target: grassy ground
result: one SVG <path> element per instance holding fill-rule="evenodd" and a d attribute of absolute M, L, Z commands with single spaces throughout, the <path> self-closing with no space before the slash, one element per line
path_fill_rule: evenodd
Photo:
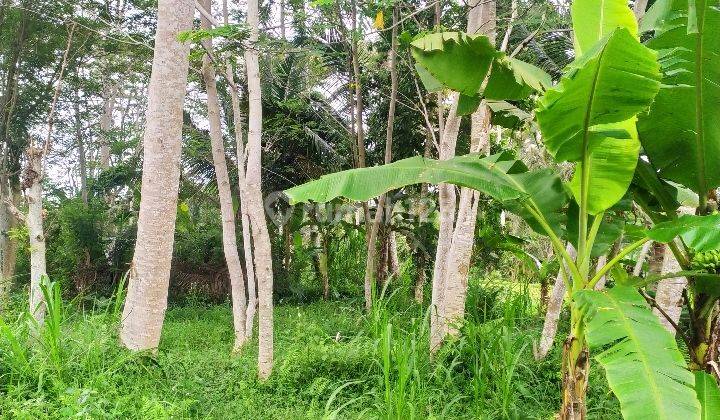
<path fill-rule="evenodd" d="M 271 381 L 258 384 L 255 371 L 256 343 L 252 342 L 241 355 L 230 355 L 233 329 L 228 307 L 190 304 L 169 309 L 159 350 L 155 356 L 131 354 L 117 347 L 117 317 L 112 301 L 100 301 L 94 309 L 65 308 L 61 325 L 54 334 L 45 334 L 33 351 L 27 348 L 26 322 L 14 319 L 0 328 L 0 418 L 241 418 L 264 419 L 374 418 L 551 418 L 559 403 L 559 354 L 556 348 L 546 361 L 538 363 L 532 359 L 532 342 L 542 324 L 526 293 L 502 293 L 491 287 L 473 287 L 469 297 L 470 316 L 463 338 L 447 346 L 434 364 L 428 359 L 426 318 L 423 309 L 410 303 L 403 290 L 385 299 L 371 315 L 363 316 L 361 301 L 319 302 L 299 306 L 283 304 L 276 308 L 276 364 Z M 596 369 L 590 388 L 590 418 L 619 418 L 617 405 Z"/>

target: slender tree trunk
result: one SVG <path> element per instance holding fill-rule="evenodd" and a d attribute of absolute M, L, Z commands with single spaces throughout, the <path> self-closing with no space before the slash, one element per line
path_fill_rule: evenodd
<path fill-rule="evenodd" d="M 388 246 L 389 271 L 389 275 L 395 278 L 399 275 L 400 267 L 397 244 L 397 236 L 395 231 L 390 231 L 389 235 Z"/>
<path fill-rule="evenodd" d="M 416 271 L 417 269 L 414 291 L 414 298 L 417 303 L 422 304 L 424 300 L 424 286 L 427 280 L 427 257 L 422 250 L 418 250 L 417 254 L 416 263 Z"/>
<path fill-rule="evenodd" d="M 193 4 L 182 0 L 159 0 L 155 50 L 149 90 L 149 99 L 146 114 L 146 127 L 143 140 L 144 148 L 143 172 L 136 244 L 132 267 L 129 275 L 127 296 L 123 312 L 120 339 L 127 348 L 134 350 L 156 349 L 159 343 L 166 307 L 176 218 L 180 170 L 181 141 L 183 118 L 182 113 L 188 73 L 190 45 L 181 43 L 176 39 L 179 32 L 191 29 L 193 14 Z"/>
<path fill-rule="evenodd" d="M 455 335 L 459 332 L 457 327 L 461 324 L 464 317 L 469 271 L 473 246 L 479 199 L 479 192 L 467 188 L 461 188 L 458 213 L 445 272 L 445 287 L 443 305 L 443 315 L 447 323 L 447 333 Z M 488 154 L 489 148 L 490 109 L 483 103 L 479 110 L 472 115 L 471 128 L 471 152 Z"/>
<path fill-rule="evenodd" d="M 2 155 L 0 165 L 0 310 L 13 281 L 17 251 L 17 240 L 9 236 L 9 231 L 17 226 L 18 221 L 10 210 L 8 200 L 14 205 L 19 204 L 19 186 L 16 177 L 9 174 L 16 169 L 10 167 L 10 159 L 12 144 L 10 126 L 12 121 L 18 93 L 18 72 L 20 65 L 20 57 L 25 45 L 27 33 L 27 17 L 24 9 L 20 9 L 21 18 L 15 41 L 5 55 L 6 63 L 4 86 L 0 100 L 0 138 L 2 149 Z"/>
<path fill-rule="evenodd" d="M 318 228 L 311 233 L 313 244 L 316 249 L 315 257 L 316 273 L 320 276 L 323 291 L 322 294 L 324 300 L 329 300 L 330 285 L 329 281 L 328 260 L 328 249 L 325 235 Z"/>
<path fill-rule="evenodd" d="M 30 254 L 31 276 L 29 306 L 30 312 L 38 326 L 42 327 L 45 315 L 45 303 L 41 287 L 43 279 L 47 275 L 46 268 L 46 248 L 43 228 L 42 189 L 42 164 L 43 150 L 32 146 L 27 149 L 27 165 L 24 175 L 24 183 L 26 190 L 28 205 L 27 224 L 30 243 Z"/>
<path fill-rule="evenodd" d="M 566 281 L 563 277 L 563 268 L 561 267 L 558 271 L 550 298 L 547 305 L 547 311 L 545 317 L 543 328 L 538 346 L 533 346 L 534 356 L 536 360 L 543 360 L 547 355 L 552 345 L 555 338 L 562 306 L 566 292 Z M 573 246 L 569 244 L 565 248 L 572 258 L 576 258 L 576 252 Z M 566 263 L 560 261 L 563 265 Z"/>
<path fill-rule="evenodd" d="M 645 261 L 652 246 L 653 242 L 649 241 L 644 244 L 639 253 L 637 258 L 636 263 L 633 269 L 633 276 L 638 276 L 642 273 L 642 269 Z"/>
<path fill-rule="evenodd" d="M 607 255 L 603 255 L 598 258 L 598 260 L 596 268 L 596 272 L 603 268 L 606 265 L 607 261 Z M 597 290 L 601 290 L 605 288 L 606 280 L 607 280 L 607 276 L 602 276 L 600 280 L 596 283 L 594 289 Z"/>
<path fill-rule="evenodd" d="M 452 240 L 456 206 L 456 194 L 455 187 L 450 184 L 439 184 L 439 231 L 436 249 L 435 263 L 432 282 L 430 347 L 431 353 L 435 353 L 438 349 L 445 334 L 445 319 L 442 312 L 445 285 L 447 261 Z M 458 95 L 454 93 L 454 99 L 440 141 L 439 160 L 449 160 L 454 156 L 458 130 L 461 121 L 457 113 L 457 105 Z"/>
<path fill-rule="evenodd" d="M 271 374 L 273 363 L 273 281 L 271 245 L 265 217 L 261 191 L 262 111 L 258 46 L 259 28 L 259 11 L 258 0 L 249 0 L 247 4 L 248 9 L 247 20 L 250 30 L 249 45 L 245 52 L 247 75 L 249 106 L 248 133 L 248 155 L 246 179 L 247 197 L 247 212 L 250 219 L 254 246 L 254 255 L 257 280 L 259 311 L 259 331 L 258 374 L 261 380 L 267 379 Z"/>
<path fill-rule="evenodd" d="M 257 309 L 257 297 L 256 284 L 251 227 L 247 207 L 246 164 L 246 156 L 243 137 L 243 133 L 239 95 L 234 79 L 232 66 L 227 62 L 226 71 L 226 76 L 230 85 L 231 101 L 233 113 L 233 123 L 236 146 L 236 157 L 238 168 L 238 182 L 240 193 L 240 197 L 243 246 L 245 265 L 245 272 L 247 280 L 247 289 L 248 299 L 246 313 L 246 337 L 252 337 L 255 316 Z M 224 21 L 227 26 L 228 18 L 227 11 L 225 8 L 224 13 Z"/>
<path fill-rule="evenodd" d="M 662 279 L 657 285 L 655 300 L 657 304 L 672 320 L 677 325 L 682 311 L 683 301 L 683 291 L 687 285 L 687 279 L 684 277 Z M 663 257 L 661 273 L 666 274 L 682 271 L 680 265 L 675 258 L 673 254 L 666 249 Z M 655 307 L 653 310 L 662 325 L 670 332 L 674 335 L 676 331 L 669 320 Z"/>
<path fill-rule="evenodd" d="M 382 194 L 378 200 L 377 208 L 368 239 L 367 256 L 365 276 L 365 296 L 366 310 L 370 311 L 372 307 L 372 290 L 375 286 L 375 278 L 377 254 L 377 241 L 384 213 L 388 213 L 386 219 L 389 224 L 390 218 L 391 208 L 386 209 L 387 194 Z M 393 24 L 391 36 L 391 47 L 388 55 L 388 59 L 390 68 L 391 88 L 389 102 L 384 159 L 385 164 L 391 163 L 392 159 L 392 145 L 398 83 L 397 74 L 397 48 L 398 44 L 397 33 L 398 10 L 394 7 L 393 12 Z M 359 144 L 362 167 L 365 167 L 365 162 L 364 141 L 363 144 Z M 353 66 L 357 65 L 357 52 L 353 56 Z M 357 114 L 356 119 L 361 122 L 361 115 Z M 362 130 L 360 122 L 358 130 Z M 356 96 L 361 94 L 356 91 Z M 357 44 L 354 40 L 355 44 L 355 48 L 357 48 Z M 361 99 L 357 102 L 361 103 Z"/>
<path fill-rule="evenodd" d="M 117 90 L 117 86 L 112 81 L 108 81 L 103 90 L 102 96 L 103 98 L 103 113 L 100 120 L 101 141 L 100 148 L 100 160 L 99 165 L 102 170 L 108 169 L 110 167 L 111 145 L 113 122 L 113 114 L 115 107 L 115 103 Z"/>
<path fill-rule="evenodd" d="M 87 171 L 87 158 L 86 154 L 85 141 L 82 128 L 82 117 L 80 114 L 80 108 L 79 104 L 80 100 L 79 94 L 76 92 L 76 96 L 74 105 L 75 129 L 79 167 L 80 183 L 80 188 L 81 198 L 86 207 L 88 203 L 88 193 L 87 180 L 88 176 Z"/>
<path fill-rule="evenodd" d="M 207 94 L 207 108 L 213 160 L 218 190 L 221 213 L 223 248 L 231 286 L 232 308 L 235 339 L 233 350 L 239 351 L 246 341 L 246 305 L 245 286 L 242 267 L 238 251 L 234 209 L 233 207 L 232 194 L 225 153 L 225 147 L 221 129 L 220 107 L 216 83 L 216 71 L 207 53 L 203 58 L 203 65 L 202 72 Z M 203 0 L 203 6 L 210 14 L 212 9 L 212 0 Z M 207 29 L 211 28 L 211 22 L 203 17 L 201 21 L 201 27 Z M 204 47 L 207 51 L 212 51 L 212 39 L 203 41 Z"/>
<path fill-rule="evenodd" d="M 647 7 L 648 1 L 649 0 L 635 0 L 633 8 L 633 11 L 638 22 L 641 20 L 645 13 Z"/>
<path fill-rule="evenodd" d="M 436 264 L 441 263 L 446 266 L 442 271 L 443 278 L 441 282 L 443 288 L 442 297 L 437 308 L 439 324 L 434 336 L 439 341 L 431 343 L 431 350 L 438 346 L 446 334 L 456 335 L 464 316 L 468 276 L 476 223 L 479 193 L 467 188 L 461 188 L 457 218 L 451 227 L 450 239 L 443 245 L 447 246 L 446 256 L 442 261 L 436 260 Z M 488 35 L 493 41 L 495 37 L 496 14 L 494 1 L 483 2 L 477 0 L 469 4 L 467 31 L 471 33 L 479 32 Z M 489 152 L 490 110 L 484 102 L 471 117 L 471 152 Z"/>

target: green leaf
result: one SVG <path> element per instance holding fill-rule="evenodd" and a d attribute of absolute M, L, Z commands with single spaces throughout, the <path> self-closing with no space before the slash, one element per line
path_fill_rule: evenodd
<path fill-rule="evenodd" d="M 490 70 L 490 73 L 482 97 L 495 100 L 517 100 L 526 98 L 534 91 L 543 92 L 552 85 L 551 77 L 543 70 L 531 64 L 509 57 L 495 49 L 489 39 L 483 35 L 472 35 L 460 32 L 442 32 L 426 35 L 412 42 L 412 53 L 416 61 L 416 68 L 422 81 L 429 91 L 437 90 L 440 84 L 469 97 L 477 96 Z"/>
<path fill-rule="evenodd" d="M 421 81 L 425 87 L 428 92 L 436 92 L 442 90 L 443 86 L 441 82 L 434 77 L 422 66 L 416 63 L 415 68 Z"/>
<path fill-rule="evenodd" d="M 658 66 L 653 52 L 641 44 L 625 29 L 618 29 L 600 41 L 584 55 L 571 64 L 569 69 L 556 87 L 547 91 L 541 100 L 536 114 L 548 151 L 559 161 L 581 161 L 591 134 L 596 133 L 595 138 L 602 138 L 601 132 L 613 137 L 610 130 L 591 130 L 594 126 L 628 120 L 649 106 L 659 88 L 659 77 Z"/>
<path fill-rule="evenodd" d="M 676 219 L 656 224 L 651 229 L 647 231 L 647 237 L 658 242 L 667 243 L 680 236 L 686 245 L 697 252 L 703 252 L 720 248 L 720 214 L 713 214 L 704 216 L 688 215 L 684 215 Z"/>
<path fill-rule="evenodd" d="M 633 179 L 640 149 L 640 144 L 635 131 L 634 119 L 615 124 L 614 125 L 622 129 L 631 130 L 631 134 L 625 132 L 624 138 L 607 137 L 595 138 L 591 139 L 589 162 L 591 175 L 588 186 L 588 214 L 597 214 L 611 207 L 625 195 Z M 581 163 L 578 163 L 570 185 L 573 194 L 579 201 L 580 193 Z"/>
<path fill-rule="evenodd" d="M 471 96 L 460 94 L 458 101 L 457 114 L 461 116 L 469 115 L 476 111 L 480 104 L 483 99 L 478 95 Z"/>
<path fill-rule="evenodd" d="M 550 223 L 553 229 L 560 229 L 560 222 L 564 217 L 562 210 L 568 199 L 559 177 L 547 169 L 529 172 L 527 168 L 522 162 L 512 159 L 508 152 L 484 157 L 473 155 L 460 156 L 449 160 L 441 161 L 416 157 L 401 160 L 387 165 L 349 170 L 323 176 L 319 179 L 284 191 L 292 203 L 313 201 L 326 202 L 339 197 L 344 197 L 358 201 L 364 201 L 391 190 L 418 183 L 449 183 L 474 189 L 493 197 L 527 220 L 531 226 L 542 232 L 537 220 L 530 214 L 525 206 L 530 206 Z"/>
<path fill-rule="evenodd" d="M 639 152 L 639 148 L 634 122 L 634 116 L 648 107 L 659 87 L 658 65 L 652 51 L 645 47 L 625 28 L 617 29 L 597 43 L 571 65 L 569 70 L 556 87 L 548 91 L 540 101 L 536 114 L 546 147 L 557 161 L 581 162 L 585 156 L 590 167 L 588 210 L 589 214 L 596 214 L 610 207 L 624 195 L 632 180 Z M 580 202 L 580 180 L 576 178 L 570 185 L 576 198 Z M 576 169 L 577 178 L 582 169 L 579 164 Z"/>
<path fill-rule="evenodd" d="M 495 126 L 499 126 L 511 129 L 518 129 L 524 124 L 532 121 L 532 115 L 525 111 L 505 101 L 487 101 L 488 107 L 492 110 L 491 124 Z"/>
<path fill-rule="evenodd" d="M 599 40 L 611 33 L 619 27 L 628 29 L 631 35 L 637 38 L 638 28 L 635 16 L 625 0 L 606 0 L 602 1 L 592 0 L 573 0 L 571 8 L 571 14 L 573 23 L 574 43 L 576 54 L 579 56 L 589 49 Z"/>
<path fill-rule="evenodd" d="M 689 2 L 685 0 L 668 0 L 654 7 L 660 8 L 655 37 L 650 40 L 647 45 L 658 52 L 663 76 L 661 88 L 648 113 L 640 116 L 638 127 L 641 142 L 652 164 L 659 169 L 661 176 L 690 188 L 701 195 L 720 185 L 720 125 L 718 121 L 720 117 L 720 66 L 720 3 L 716 0 L 700 0 Z"/>
<path fill-rule="evenodd" d="M 492 100 L 520 100 L 526 98 L 534 91 L 541 93 L 548 89 L 552 86 L 552 81 L 550 76 L 543 70 L 531 64 L 501 54 L 493 63 L 485 90 L 483 92 L 483 97 Z"/>
<path fill-rule="evenodd" d="M 620 401 L 623 417 L 627 419 L 664 419 L 671 420 L 700 418 L 700 405 L 695 394 L 693 374 L 686 369 L 686 364 L 673 336 L 662 326 L 645 301 L 633 287 L 616 286 L 607 291 L 582 290 L 575 293 L 573 297 L 579 306 L 586 322 L 586 337 L 591 350 L 606 349 L 594 357 L 604 368 L 610 388 Z"/>
<path fill-rule="evenodd" d="M 488 38 L 483 35 L 470 35 L 460 32 L 442 32 L 429 34 L 412 42 L 412 54 L 418 64 L 424 68 L 437 80 L 449 88 L 466 95 L 472 96 L 478 93 L 492 62 L 498 54 Z"/>
<path fill-rule="evenodd" d="M 698 399 L 701 405 L 701 420 L 712 420 L 720 418 L 720 390 L 714 377 L 705 372 L 697 371 L 695 374 L 695 388 Z"/>

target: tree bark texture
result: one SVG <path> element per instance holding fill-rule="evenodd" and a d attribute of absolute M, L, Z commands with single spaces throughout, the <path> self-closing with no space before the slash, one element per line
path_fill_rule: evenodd
<path fill-rule="evenodd" d="M 212 154 L 220 205 L 223 249 L 230 280 L 234 331 L 234 351 L 239 350 L 244 344 L 246 340 L 246 306 L 245 285 L 242 267 L 238 251 L 235 218 L 235 212 L 233 207 L 232 194 L 225 153 L 225 148 L 221 126 L 220 106 L 216 82 L 216 72 L 210 57 L 206 54 L 203 58 L 202 72 L 207 94 L 207 108 Z M 203 7 L 211 14 L 212 0 L 203 0 Z M 204 16 L 201 21 L 201 27 L 205 29 L 211 28 L 211 23 Z M 212 51 L 212 39 L 203 40 L 204 48 L 208 51 Z"/>
<path fill-rule="evenodd" d="M 258 0 L 249 0 L 247 4 L 248 10 L 247 21 L 250 28 L 249 45 L 245 51 L 249 103 L 248 136 L 248 154 L 246 178 L 246 204 L 252 230 L 254 249 L 255 273 L 257 280 L 259 326 L 258 376 L 262 380 L 269 378 L 273 365 L 273 280 L 271 246 L 269 234 L 265 217 L 261 187 L 262 111 L 258 44 L 259 28 L 259 9 Z"/>
<path fill-rule="evenodd" d="M 122 318 L 120 339 L 127 348 L 134 350 L 154 349 L 158 346 L 166 308 L 177 209 L 183 117 L 182 113 L 188 73 L 190 45 L 181 43 L 176 39 L 179 32 L 191 29 L 193 16 L 193 4 L 182 0 L 159 0 L 157 29 L 155 37 L 155 47 L 146 114 L 146 126 L 143 139 L 144 155 L 141 194 L 136 245 L 128 282 L 128 290 Z"/>

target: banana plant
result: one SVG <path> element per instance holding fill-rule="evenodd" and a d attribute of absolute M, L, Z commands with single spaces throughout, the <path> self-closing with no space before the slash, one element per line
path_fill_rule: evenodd
<path fill-rule="evenodd" d="M 663 76 L 661 89 L 647 112 L 640 115 L 638 127 L 646 158 L 639 168 L 636 181 L 638 192 L 636 201 L 656 223 L 685 223 L 688 217 L 678 218 L 675 212 L 679 205 L 673 196 L 673 182 L 694 191 L 698 196 L 696 214 L 701 215 L 710 214 L 717 210 L 717 198 L 712 199 L 712 191 L 720 185 L 720 128 L 720 83 L 720 1 L 658 0 L 647 13 L 641 29 L 649 34 L 647 46 L 657 51 Z M 688 276 L 688 284 L 686 304 L 690 316 L 689 347 L 691 369 L 712 371 L 712 362 L 718 362 L 718 351 L 720 327 L 718 303 L 720 299 L 720 288 L 704 276 Z M 716 231 L 705 230 L 697 237 L 703 242 L 683 240 L 670 243 L 670 248 L 683 269 L 708 268 L 699 263 L 712 247 L 718 248 Z"/>
<path fill-rule="evenodd" d="M 640 151 L 636 120 L 649 108 L 659 90 L 661 76 L 656 52 L 640 43 L 634 17 L 624 0 L 593 1 L 576 0 L 572 6 L 576 58 L 555 87 L 541 82 L 532 66 L 508 60 L 482 36 L 453 33 L 430 34 L 411 43 L 419 75 L 429 88 L 446 87 L 459 92 L 470 108 L 481 99 L 510 99 L 527 93 L 527 87 L 542 94 L 535 113 L 546 147 L 556 161 L 574 163 L 575 175 L 566 186 L 552 169 L 530 170 L 506 151 L 490 156 L 466 155 L 443 161 L 414 157 L 383 166 L 339 172 L 285 191 L 292 202 L 325 201 L 340 197 L 361 201 L 414 183 L 449 183 L 478 190 L 500 202 L 504 207 L 522 217 L 533 229 L 548 236 L 556 253 L 566 262 L 564 276 L 570 296 L 571 329 L 563 348 L 563 404 L 559 415 L 563 419 L 585 419 L 590 350 L 602 350 L 595 358 L 604 369 L 611 388 L 620 401 L 624 418 L 701 419 L 701 406 L 695 388 L 695 376 L 686 369 L 684 359 L 673 337 L 662 327 L 637 289 L 628 285 L 618 285 L 606 291 L 593 290 L 598 281 L 626 257 L 648 241 L 673 242 L 677 237 L 702 242 L 703 229 L 720 227 L 720 216 L 701 216 L 654 226 L 621 250 L 600 269 L 593 272 L 590 263 L 604 226 L 611 225 L 609 215 L 626 194 L 634 177 Z M 571 257 L 564 246 L 570 232 L 576 233 L 577 257 Z M 503 98 L 493 83 L 509 83 L 508 98 Z"/>

